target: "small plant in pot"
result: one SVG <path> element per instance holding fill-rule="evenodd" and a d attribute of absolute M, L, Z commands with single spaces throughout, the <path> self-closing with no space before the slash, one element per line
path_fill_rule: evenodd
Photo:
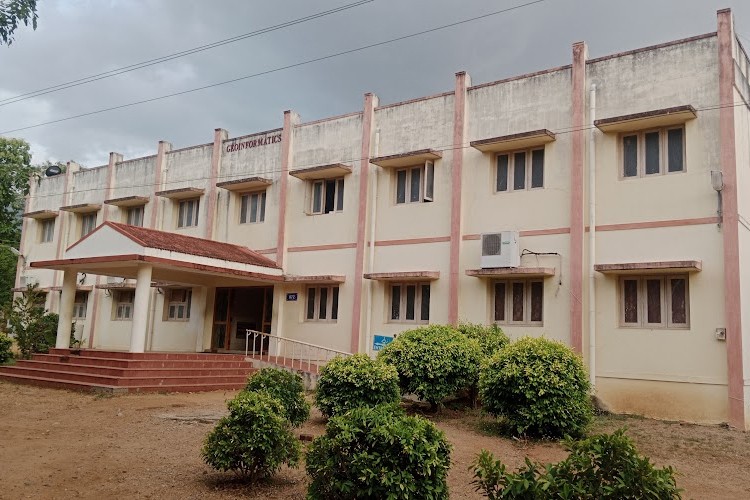
<path fill-rule="evenodd" d="M 71 335 L 70 346 L 70 353 L 74 355 L 80 355 L 82 350 L 86 342 L 86 339 L 82 337 L 83 338 L 78 339 Z"/>

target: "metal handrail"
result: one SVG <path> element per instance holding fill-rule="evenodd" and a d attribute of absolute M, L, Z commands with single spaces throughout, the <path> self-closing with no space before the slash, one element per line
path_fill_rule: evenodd
<path fill-rule="evenodd" d="M 255 347 L 259 338 L 261 339 L 261 345 L 258 359 L 263 360 L 264 350 L 267 338 L 268 344 L 266 350 L 266 360 L 271 363 L 271 343 L 275 341 L 276 358 L 281 357 L 291 359 L 293 367 L 295 359 L 299 361 L 300 369 L 306 360 L 308 371 L 311 371 L 313 364 L 318 368 L 337 356 L 351 356 L 351 353 L 349 353 L 289 338 L 280 337 L 263 332 L 246 329 L 245 356 L 249 356 L 250 337 L 252 336 L 253 353 L 255 353 Z M 288 356 L 290 348 L 292 356 Z M 313 352 L 317 355 L 313 358 Z"/>

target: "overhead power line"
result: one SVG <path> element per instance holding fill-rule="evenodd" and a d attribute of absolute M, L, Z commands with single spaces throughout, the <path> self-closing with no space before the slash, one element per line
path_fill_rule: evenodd
<path fill-rule="evenodd" d="M 28 99 L 108 78 L 190 55 L 204 51 L 289 27 L 374 2 L 376 0 L 359 0 L 359 1 L 279 24 L 229 38 L 166 55 L 93 75 L 10 97 L 0 100 L 0 107 Z"/>
<path fill-rule="evenodd" d="M 213 179 L 217 180 L 238 178 L 239 174 L 230 173 L 216 176 L 201 176 L 162 182 L 162 183 L 147 182 L 142 184 L 133 184 L 126 186 L 130 188 L 152 187 L 159 186 L 164 187 L 175 184 Z M 41 195 L 29 196 L 29 199 L 39 199 L 57 196 L 61 194 L 80 194 L 86 192 L 107 191 L 109 187 L 96 187 L 92 188 L 79 189 Z M 701 113 L 709 111 L 716 111 L 724 108 L 744 106 L 750 107 L 744 100 L 725 104 L 717 104 L 696 108 L 695 111 Z M 589 124 L 581 127 L 566 127 L 550 130 L 556 135 L 561 135 L 590 130 L 597 127 Z M 431 147 L 430 149 L 443 153 L 455 150 L 462 150 L 474 147 L 467 143 L 459 145 L 450 144 Z M 253 170 L 252 175 L 269 175 L 283 172 L 281 168 L 275 167 L 259 170 Z M 331 163 L 339 163 L 346 164 L 359 162 L 370 157 L 355 157 L 353 158 L 340 158 L 336 160 L 330 160 Z M 294 164 L 294 170 L 308 167 L 319 166 L 319 162 L 301 164 Z M 621 123 L 637 122 L 639 117 L 623 121 Z M 706 174 L 705 170 L 700 175 Z"/>
<path fill-rule="evenodd" d="M 186 90 L 124 104 L 100 109 L 88 112 L 26 126 L 0 132 L 1 135 L 22 131 L 93 115 L 144 104 L 200 91 L 286 70 L 319 62 L 377 47 L 390 44 L 479 20 L 506 13 L 546 1 L 548 0 L 534 0 L 522 4 L 439 26 L 402 36 L 370 44 L 287 65 L 268 70 Z"/>

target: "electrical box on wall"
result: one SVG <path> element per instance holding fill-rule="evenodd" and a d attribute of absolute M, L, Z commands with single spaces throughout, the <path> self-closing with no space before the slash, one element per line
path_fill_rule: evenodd
<path fill-rule="evenodd" d="M 481 235 L 481 242 L 482 252 L 480 264 L 481 268 L 511 268 L 520 266 L 520 256 L 517 231 L 502 231 L 497 233 L 485 233 Z"/>
<path fill-rule="evenodd" d="M 717 340 L 724 341 L 726 340 L 726 328 L 716 328 L 715 332 L 715 336 Z"/>

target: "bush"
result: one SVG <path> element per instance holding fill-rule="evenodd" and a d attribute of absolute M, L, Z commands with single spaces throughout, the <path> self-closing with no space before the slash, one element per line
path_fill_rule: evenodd
<path fill-rule="evenodd" d="M 12 347 L 13 343 L 12 339 L 5 334 L 0 331 L 0 364 L 4 363 L 12 359 L 13 357 Z"/>
<path fill-rule="evenodd" d="M 561 462 L 545 466 L 526 459 L 526 466 L 515 472 L 508 472 L 506 466 L 499 461 L 495 461 L 493 455 L 485 450 L 481 452 L 474 464 L 475 479 L 472 483 L 490 499 L 547 499 L 570 498 L 586 500 L 611 499 L 681 499 L 680 491 L 676 486 L 674 470 L 669 466 L 658 470 L 647 457 L 639 455 L 634 445 L 621 429 L 610 435 L 598 435 L 579 442 L 568 442 L 569 457 Z"/>
<path fill-rule="evenodd" d="M 249 377 L 245 390 L 252 392 L 264 392 L 276 399 L 281 403 L 286 417 L 294 427 L 299 427 L 309 418 L 310 410 L 310 405 L 305 399 L 304 385 L 302 379 L 299 375 L 285 370 L 270 368 L 263 368 Z"/>
<path fill-rule="evenodd" d="M 324 366 L 321 371 L 315 396 L 315 403 L 324 415 L 329 417 L 342 414 L 351 409 L 362 406 L 375 406 L 381 404 L 398 403 L 400 399 L 398 373 L 394 367 L 379 361 L 373 360 L 365 354 L 356 354 L 349 357 L 337 357 Z"/>
<path fill-rule="evenodd" d="M 420 417 L 407 417 L 394 405 L 382 405 L 374 408 L 361 407 L 329 420 L 325 434 L 312 442 L 306 456 L 306 470 L 311 479 L 307 498 L 312 500 L 351 499 L 357 498 L 366 499 L 448 499 L 447 473 L 450 466 L 450 445 L 443 434 L 429 421 Z"/>
<path fill-rule="evenodd" d="M 482 368 L 479 385 L 483 407 L 492 415 L 504 417 L 511 428 L 511 433 L 526 434 L 541 437 L 562 437 L 568 435 L 575 437 L 582 435 L 591 420 L 593 411 L 589 395 L 590 387 L 586 371 L 579 356 L 562 343 L 542 338 L 525 337 L 507 346 L 490 359 L 489 363 Z"/>
<path fill-rule="evenodd" d="M 378 358 L 394 366 L 399 374 L 399 385 L 403 394 L 415 394 L 419 399 L 428 401 L 434 409 L 447 397 L 469 387 L 477 381 L 481 356 L 480 348 L 478 342 L 463 335 L 452 326 L 432 325 L 403 332 L 380 352 Z"/>
<path fill-rule="evenodd" d="M 233 471 L 246 480 L 253 481 L 271 476 L 285 463 L 291 466 L 296 466 L 300 456 L 301 446 L 297 438 L 293 435 L 289 421 L 284 416 L 284 409 L 280 402 L 264 392 L 242 392 L 228 403 L 229 415 L 222 418 L 208 435 L 201 452 L 202 458 L 207 464 L 220 471 Z"/>
<path fill-rule="evenodd" d="M 7 326 L 7 332 L 13 335 L 15 339 L 22 358 L 29 359 L 33 353 L 45 353 L 56 344 L 57 323 L 59 318 L 57 314 L 46 312 L 43 306 L 43 295 L 35 285 L 29 285 L 26 290 L 3 308 L 1 321 Z"/>
<path fill-rule="evenodd" d="M 510 343 L 509 338 L 498 325 L 494 324 L 488 325 L 476 324 L 465 322 L 460 322 L 457 329 L 464 335 L 471 339 L 475 339 L 479 344 L 483 355 L 487 358 L 491 357 L 498 351 Z"/>

